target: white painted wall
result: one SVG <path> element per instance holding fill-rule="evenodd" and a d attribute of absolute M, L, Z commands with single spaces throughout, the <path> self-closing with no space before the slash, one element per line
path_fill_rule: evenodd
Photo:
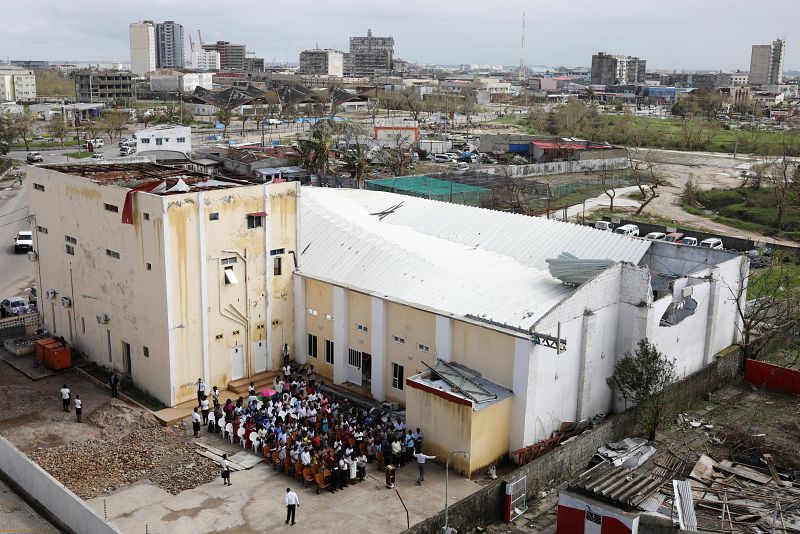
<path fill-rule="evenodd" d="M 136 131 L 134 135 L 137 141 L 137 153 L 141 154 L 145 152 L 157 150 L 160 151 L 175 151 L 190 155 L 192 151 L 192 146 L 191 127 L 181 126 L 172 126 L 168 127 L 160 126 L 147 128 Z"/>

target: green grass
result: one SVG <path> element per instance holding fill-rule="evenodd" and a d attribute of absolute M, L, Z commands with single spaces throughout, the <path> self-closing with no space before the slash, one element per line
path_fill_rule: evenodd
<path fill-rule="evenodd" d="M 588 186 L 587 188 L 558 197 L 551 200 L 551 206 L 571 206 L 579 204 L 587 199 L 596 197 L 603 193 L 603 189 L 602 186 Z"/>
<path fill-rule="evenodd" d="M 493 119 L 490 123 L 502 124 L 507 125 L 513 125 L 524 126 L 526 123 L 526 121 L 517 118 L 504 116 L 505 117 L 500 117 L 496 119 Z"/>
<path fill-rule="evenodd" d="M 70 158 L 77 159 L 87 158 L 91 156 L 93 152 L 83 151 L 78 151 L 80 152 L 75 152 L 65 153 L 64 155 Z"/>
<path fill-rule="evenodd" d="M 39 148 L 58 148 L 62 146 L 59 140 L 55 139 L 52 141 L 31 141 L 28 145 L 31 150 Z M 80 144 L 80 141 L 72 139 L 65 139 L 64 146 L 76 146 Z M 24 150 L 26 148 L 24 143 L 16 143 L 11 145 L 11 148 L 17 150 Z"/>

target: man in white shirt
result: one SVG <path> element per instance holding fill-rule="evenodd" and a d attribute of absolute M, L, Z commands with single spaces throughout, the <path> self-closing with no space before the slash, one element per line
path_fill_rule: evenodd
<path fill-rule="evenodd" d="M 417 460 L 419 471 L 419 477 L 416 484 L 421 486 L 424 481 L 424 469 L 426 460 L 432 460 L 436 458 L 435 456 L 430 456 L 426 455 L 420 451 L 421 452 L 415 452 L 413 455 Z"/>
<path fill-rule="evenodd" d="M 197 392 L 198 406 L 200 406 L 201 405 L 202 397 L 205 396 L 205 384 L 202 378 L 198 378 L 197 385 Z"/>
<path fill-rule="evenodd" d="M 209 408 L 209 403 L 208 399 L 205 395 L 201 400 L 202 422 L 204 425 L 208 424 Z"/>
<path fill-rule="evenodd" d="M 283 366 L 282 371 L 284 375 L 284 380 L 289 381 L 291 377 L 291 367 L 289 363 L 288 362 Z"/>
<path fill-rule="evenodd" d="M 286 524 L 289 524 L 291 519 L 291 525 L 295 525 L 295 517 L 296 509 L 300 504 L 298 495 L 289 488 L 287 486 L 286 492 L 285 501 L 287 509 L 287 513 Z"/>
<path fill-rule="evenodd" d="M 78 424 L 82 422 L 82 402 L 79 396 L 79 395 L 76 394 L 75 401 L 75 410 Z"/>
<path fill-rule="evenodd" d="M 311 463 L 311 456 L 308 450 L 304 449 L 300 455 L 300 460 L 304 468 L 305 467 L 310 467 Z"/>
<path fill-rule="evenodd" d="M 63 411 L 65 412 L 69 412 L 70 396 L 70 390 L 65 383 L 60 391 L 62 401 Z"/>
<path fill-rule="evenodd" d="M 222 459 L 220 463 L 221 467 L 221 475 L 225 486 L 226 485 L 231 485 L 230 478 L 230 472 L 229 463 L 227 459 L 227 454 L 223 454 Z"/>
<path fill-rule="evenodd" d="M 199 432 L 201 424 L 202 418 L 198 412 L 198 408 L 194 408 L 192 414 L 192 422 L 194 438 L 199 437 Z"/>

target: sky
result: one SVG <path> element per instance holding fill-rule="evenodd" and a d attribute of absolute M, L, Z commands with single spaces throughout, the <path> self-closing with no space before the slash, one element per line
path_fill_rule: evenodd
<path fill-rule="evenodd" d="M 800 70 L 800 0 L 575 0 L 306 0 L 291 2 L 261 0 L 30 0 L 26 2 L 0 0 L 0 9 L 6 22 L 0 35 L 0 58 L 18 60 L 129 62 L 128 24 L 143 19 L 177 21 L 195 39 L 200 28 L 205 42 L 224 40 L 243 44 L 267 61 L 297 62 L 300 50 L 317 47 L 347 50 L 350 35 L 365 35 L 369 27 L 375 35 L 395 37 L 395 56 L 413 62 L 436 64 L 491 64 L 518 65 L 521 57 L 522 13 L 526 12 L 526 65 L 590 66 L 592 54 L 600 51 L 646 58 L 649 69 L 717 70 L 749 69 L 751 44 L 768 44 L 778 37 L 787 39 L 785 70 Z"/>

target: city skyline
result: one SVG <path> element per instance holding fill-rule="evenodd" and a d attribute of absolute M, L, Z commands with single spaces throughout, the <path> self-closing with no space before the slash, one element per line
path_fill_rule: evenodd
<path fill-rule="evenodd" d="M 526 65 L 590 67 L 592 54 L 600 51 L 646 58 L 649 70 L 749 70 L 751 45 L 782 39 L 787 41 L 785 71 L 800 70 L 800 54 L 793 53 L 793 43 L 800 43 L 800 32 L 790 23 L 800 12 L 800 6 L 791 0 L 765 0 L 754 10 L 751 0 L 710 1 L 701 3 L 677 0 L 668 13 L 636 0 L 618 0 L 601 5 L 583 0 L 557 4 L 507 0 L 503 9 L 485 10 L 479 1 L 425 3 L 419 0 L 409 0 L 401 5 L 374 5 L 361 2 L 339 2 L 333 5 L 313 0 L 300 9 L 282 11 L 277 21 L 255 0 L 245 0 L 226 11 L 209 2 L 191 4 L 180 0 L 144 0 L 133 5 L 83 0 L 80 9 L 52 0 L 37 0 L 37 17 L 29 17 L 30 6 L 8 5 L 4 11 L 18 23 L 8 28 L 0 40 L 2 59 L 97 62 L 130 62 L 128 24 L 144 19 L 175 20 L 195 39 L 200 28 L 205 42 L 225 40 L 244 45 L 266 61 L 297 63 L 300 51 L 317 47 L 347 50 L 350 36 L 365 35 L 368 30 L 395 38 L 395 57 L 424 64 L 487 64 L 518 65 L 521 57 L 522 11 L 526 11 Z M 748 23 L 745 31 L 739 29 L 744 12 Z M 48 40 L 34 39 L 35 35 L 48 35 Z M 243 23 L 242 13 L 254 14 Z"/>

